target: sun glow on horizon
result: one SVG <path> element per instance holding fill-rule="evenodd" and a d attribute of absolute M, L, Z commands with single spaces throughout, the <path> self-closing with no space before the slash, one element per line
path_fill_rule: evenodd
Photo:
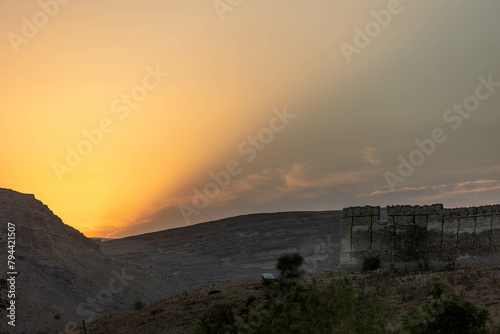
<path fill-rule="evenodd" d="M 489 31 L 496 31 L 495 5 L 459 3 L 452 18 L 442 3 L 404 1 L 389 23 L 347 62 L 340 46 L 342 42 L 355 43 L 360 30 L 374 19 L 373 12 L 387 10 L 389 1 L 353 1 L 345 2 L 276 0 L 266 3 L 244 1 L 222 19 L 210 1 L 92 1 L 62 3 L 44 25 L 32 28 L 23 26 L 43 9 L 38 2 L 12 2 L 0 4 L 0 29 L 8 38 L 1 39 L 0 68 L 0 187 L 36 195 L 67 223 L 91 237 L 125 236 L 244 213 L 268 211 L 337 209 L 357 203 L 431 200 L 435 198 L 451 204 L 468 201 L 494 202 L 500 162 L 485 149 L 480 151 L 470 143 L 484 148 L 497 138 L 495 105 L 497 96 L 493 95 L 453 138 L 445 145 L 395 193 L 389 192 L 382 172 L 397 168 L 398 156 L 414 150 L 414 140 L 443 125 L 442 114 L 455 101 L 462 101 L 475 86 L 477 76 L 492 73 L 500 79 L 495 55 L 500 47 Z M 193 193 L 211 181 L 209 172 L 222 170 L 233 160 L 240 162 L 242 171 L 190 222 L 183 221 L 178 204 L 193 205 Z M 285 131 L 273 133 L 270 143 L 255 149 L 259 156 L 249 164 L 238 151 L 239 145 L 269 126 L 273 108 L 285 106 L 298 118 Z M 13 47 L 11 33 L 33 35 Z M 477 186 L 477 191 L 464 190 L 462 184 Z M 472 23 L 462 24 L 466 16 Z"/>

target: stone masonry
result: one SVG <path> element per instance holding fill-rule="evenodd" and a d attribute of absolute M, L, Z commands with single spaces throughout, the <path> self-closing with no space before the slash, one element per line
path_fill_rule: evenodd
<path fill-rule="evenodd" d="M 352 207 L 343 210 L 343 215 L 340 264 L 342 269 L 350 271 L 361 269 L 364 257 L 379 256 L 382 268 L 396 270 L 437 270 L 453 267 L 469 267 L 500 264 L 500 205 L 449 209 L 444 209 L 442 203 L 428 206 L 390 206 L 383 208 L 378 206 Z"/>

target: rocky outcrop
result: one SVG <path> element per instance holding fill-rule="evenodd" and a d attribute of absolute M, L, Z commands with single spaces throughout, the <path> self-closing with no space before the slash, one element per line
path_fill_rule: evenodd
<path fill-rule="evenodd" d="M 63 223 L 48 207 L 31 195 L 23 194 L 7 189 L 0 189 L 0 241 L 2 252 L 0 256 L 0 277 L 4 279 L 7 272 L 7 223 L 15 224 L 16 242 L 15 254 L 16 288 L 16 327 L 7 326 L 5 305 L 6 293 L 2 291 L 3 305 L 0 310 L 2 320 L 0 332 L 11 333 L 36 333 L 40 331 L 52 331 L 69 329 L 65 332 L 72 333 L 73 324 L 81 324 L 82 320 L 89 321 L 97 317 L 132 309 L 135 301 L 140 300 L 145 303 L 181 292 L 185 290 L 181 283 L 172 281 L 165 272 L 137 264 L 121 262 L 104 255 L 97 243 L 87 238 L 77 230 Z"/>

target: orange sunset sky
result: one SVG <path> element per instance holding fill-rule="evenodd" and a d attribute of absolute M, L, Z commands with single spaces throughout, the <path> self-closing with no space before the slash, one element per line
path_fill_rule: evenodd
<path fill-rule="evenodd" d="M 448 207 L 500 203 L 500 159 L 498 155 L 500 108 L 500 46 L 498 42 L 500 2 L 449 0 L 442 1 L 280 0 L 259 1 L 93 0 L 42 0 L 38 1 L 0 1 L 0 186 L 35 195 L 70 225 L 89 236 L 122 237 L 248 213 L 305 210 L 334 210 L 354 205 L 422 204 L 443 203 Z M 219 186 L 212 178 L 219 175 Z"/>

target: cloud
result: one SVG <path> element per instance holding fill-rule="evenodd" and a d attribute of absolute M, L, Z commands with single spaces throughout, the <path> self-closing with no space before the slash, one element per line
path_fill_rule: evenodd
<path fill-rule="evenodd" d="M 377 169 L 369 169 L 334 171 L 325 167 L 326 163 L 322 161 L 314 161 L 282 167 L 267 169 L 249 174 L 238 179 L 233 179 L 227 188 L 221 189 L 219 194 L 210 200 L 210 207 L 219 208 L 234 205 L 238 202 L 244 202 L 249 205 L 256 204 L 271 203 L 280 199 L 308 199 L 326 196 L 336 191 L 345 192 L 347 188 L 367 182 L 377 178 L 383 170 Z M 193 189 L 177 195 L 159 204 L 150 212 L 149 217 L 156 215 L 163 211 L 171 210 L 182 204 L 192 206 L 194 194 Z M 196 188 L 202 192 L 203 184 Z"/>
<path fill-rule="evenodd" d="M 432 186 L 410 187 L 404 187 L 394 191 L 388 190 L 377 190 L 367 194 L 359 194 L 358 197 L 366 197 L 377 196 L 395 193 L 421 192 L 425 192 L 425 194 L 415 198 L 428 200 L 446 197 L 452 197 L 458 195 L 496 190 L 500 189 L 500 180 L 485 179 L 487 180 L 480 180 L 468 181 L 451 184 L 444 184 Z"/>
<path fill-rule="evenodd" d="M 365 147 L 360 154 L 361 158 L 365 161 L 369 163 L 377 166 L 382 164 L 382 163 L 379 157 L 378 158 L 379 149 L 378 149 L 374 147 Z"/>
<path fill-rule="evenodd" d="M 402 187 L 395 191 L 391 190 L 377 190 L 372 192 L 368 194 L 358 194 L 357 197 L 367 197 L 379 195 L 389 194 L 399 192 L 408 192 L 413 191 L 426 190 L 433 187 L 423 186 L 421 187 Z"/>
<path fill-rule="evenodd" d="M 380 169 L 345 170 L 339 171 L 325 170 L 325 164 L 317 161 L 291 165 L 290 166 L 264 170 L 260 172 L 253 173 L 233 182 L 228 188 L 223 190 L 219 198 L 214 199 L 214 202 L 227 204 L 230 200 L 251 194 L 250 199 L 257 203 L 262 203 L 287 197 L 294 198 L 313 198 L 320 197 L 332 192 L 335 188 L 362 184 L 366 182 L 377 178 L 381 171 Z"/>
<path fill-rule="evenodd" d="M 441 202 L 452 207 L 471 204 L 479 205 L 496 201 L 497 195 L 494 191 L 500 189 L 500 180 L 497 173 L 498 169 L 491 166 L 487 168 L 462 168 L 462 172 L 432 170 L 422 181 L 416 181 L 394 191 L 386 190 L 380 181 L 385 168 L 367 164 L 363 166 L 351 167 L 351 161 L 332 159 L 328 161 L 318 160 L 259 170 L 233 179 L 216 197 L 210 199 L 210 204 L 201 214 L 192 217 L 192 223 L 207 221 L 236 215 L 241 213 L 268 212 L 275 210 L 299 210 L 308 209 L 313 204 L 315 209 L 334 207 L 338 208 L 355 205 L 380 205 L 409 203 L 420 204 L 431 202 Z M 155 230 L 183 226 L 187 224 L 182 220 L 178 205 L 183 204 L 193 206 L 193 189 L 191 188 L 160 201 L 149 213 L 112 236 L 137 234 Z M 204 183 L 196 186 L 199 190 L 203 189 Z M 250 208 L 246 211 L 240 212 L 242 207 Z M 369 191 L 376 183 L 378 188 Z M 283 208 L 284 203 L 289 206 Z"/>

